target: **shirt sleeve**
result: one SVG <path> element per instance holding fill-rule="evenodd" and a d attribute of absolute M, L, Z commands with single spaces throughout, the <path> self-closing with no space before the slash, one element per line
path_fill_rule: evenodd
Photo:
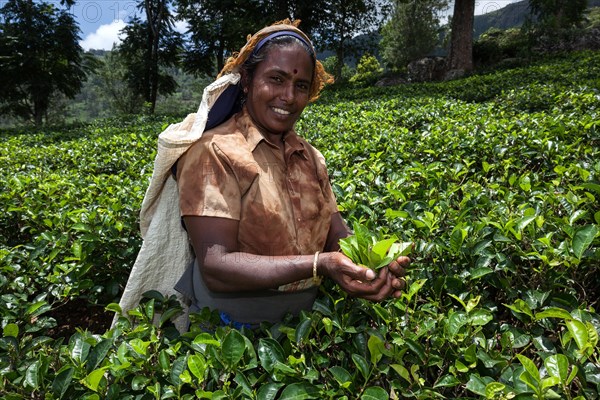
<path fill-rule="evenodd" d="M 191 147 L 179 160 L 177 166 L 177 179 L 179 191 L 179 202 L 181 216 L 206 216 L 219 217 L 239 220 L 241 211 L 241 192 L 235 172 L 229 160 L 214 141 L 202 139 Z"/>

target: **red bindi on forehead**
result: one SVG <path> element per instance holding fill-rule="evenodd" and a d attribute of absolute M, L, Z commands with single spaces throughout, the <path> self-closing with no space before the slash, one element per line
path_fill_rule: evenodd
<path fill-rule="evenodd" d="M 293 71 L 294 74 L 297 74 L 298 72 L 297 68 L 296 70 L 295 68 Z"/>

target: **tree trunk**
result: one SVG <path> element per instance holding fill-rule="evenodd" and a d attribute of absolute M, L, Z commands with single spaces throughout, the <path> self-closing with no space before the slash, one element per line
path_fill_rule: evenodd
<path fill-rule="evenodd" d="M 473 30 L 474 18 L 475 0 L 455 0 L 454 11 L 451 26 L 451 44 L 447 64 L 447 71 L 458 70 L 465 73 L 473 70 L 473 56 L 472 52 L 473 46 Z"/>
<path fill-rule="evenodd" d="M 346 33 L 345 28 L 343 23 L 340 23 L 338 28 L 339 36 L 339 42 L 337 45 L 336 52 L 337 62 L 335 66 L 335 71 L 334 76 L 336 81 L 341 81 L 345 55 L 345 39 Z"/>
<path fill-rule="evenodd" d="M 153 38 L 151 57 L 151 63 L 152 67 L 151 72 L 151 87 L 150 100 L 151 106 L 150 113 L 154 115 L 157 99 L 158 92 L 159 70 L 158 59 L 159 37 L 157 36 Z"/>
<path fill-rule="evenodd" d="M 150 0 L 145 0 L 145 4 L 146 14 L 149 32 L 148 33 L 149 61 L 148 68 L 148 87 L 146 99 L 150 104 L 150 108 L 149 112 L 153 115 L 155 110 L 158 92 L 159 71 L 158 58 L 158 54 L 161 30 L 163 23 L 165 8 L 165 0 L 159 0 L 157 3 L 157 8 L 155 11 Z"/>
<path fill-rule="evenodd" d="M 341 81 L 344 63 L 344 50 L 343 45 L 340 44 L 337 48 L 336 51 L 336 55 L 337 61 L 335 65 L 335 69 L 334 76 L 336 81 Z"/>
<path fill-rule="evenodd" d="M 42 126 L 43 122 L 44 113 L 43 108 L 36 104 L 36 106 L 34 106 L 34 122 L 36 127 L 38 127 Z"/>
<path fill-rule="evenodd" d="M 223 69 L 225 62 L 225 50 L 224 41 L 221 39 L 219 42 L 219 46 L 217 52 L 216 51 L 217 61 L 217 74 Z"/>

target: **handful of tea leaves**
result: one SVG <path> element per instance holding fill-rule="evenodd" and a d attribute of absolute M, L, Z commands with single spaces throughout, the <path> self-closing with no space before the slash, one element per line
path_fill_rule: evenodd
<path fill-rule="evenodd" d="M 373 233 L 369 229 L 362 225 L 356 223 L 353 225 L 354 235 L 339 240 L 340 247 L 343 253 L 348 257 L 356 264 L 376 270 L 388 265 L 392 261 L 401 256 L 410 254 L 412 247 L 412 242 L 399 242 L 397 237 L 393 236 L 387 237 L 382 237 Z"/>

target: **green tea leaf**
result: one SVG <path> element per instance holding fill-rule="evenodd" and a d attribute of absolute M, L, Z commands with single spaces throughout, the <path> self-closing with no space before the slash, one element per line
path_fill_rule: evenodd
<path fill-rule="evenodd" d="M 221 346 L 221 342 L 215 339 L 211 334 L 207 333 L 199 333 L 194 339 L 192 343 L 193 347 L 194 348 L 200 350 L 198 351 L 202 351 L 203 344 L 204 345 L 210 345 L 214 346 L 219 347 Z"/>
<path fill-rule="evenodd" d="M 412 242 L 397 243 L 397 238 L 394 236 L 383 237 L 374 233 L 369 231 L 365 226 L 356 223 L 353 225 L 354 231 L 354 235 L 340 239 L 339 244 L 342 252 L 352 260 L 355 264 L 360 265 L 376 270 L 387 266 L 390 262 L 399 257 L 410 253 L 412 246 Z"/>
<path fill-rule="evenodd" d="M 289 385 L 286 385 L 279 398 L 281 400 L 296 400 L 313 399 L 317 399 L 321 398 L 319 391 L 316 387 L 307 382 L 302 382 L 300 383 L 293 383 Z"/>
<path fill-rule="evenodd" d="M 453 254 L 457 254 L 462 246 L 463 243 L 468 234 L 468 230 L 464 228 L 460 225 L 457 225 L 451 233 L 450 238 L 450 248 Z"/>
<path fill-rule="evenodd" d="M 573 319 L 569 319 L 565 321 L 568 329 L 575 341 L 577 345 L 580 350 L 584 349 L 588 342 L 588 332 L 585 324 L 579 321 Z"/>
<path fill-rule="evenodd" d="M 284 385 L 284 383 L 268 383 L 261 386 L 257 394 L 257 400 L 275 400 L 279 391 Z"/>
<path fill-rule="evenodd" d="M 488 275 L 494 272 L 493 269 L 486 267 L 478 267 L 480 268 L 475 268 L 469 271 L 470 273 L 470 279 L 472 280 L 474 279 L 478 279 L 486 275 Z"/>
<path fill-rule="evenodd" d="M 368 347 L 370 355 L 370 360 L 373 365 L 377 364 L 382 357 L 385 351 L 384 343 L 380 338 L 374 335 L 371 335 L 368 340 Z"/>
<path fill-rule="evenodd" d="M 448 331 L 451 337 L 454 337 L 464 325 L 468 322 L 468 318 L 466 313 L 462 312 L 453 312 L 448 318 Z"/>
<path fill-rule="evenodd" d="M 340 366 L 334 366 L 328 369 L 328 370 L 333 376 L 336 381 L 341 385 L 343 385 L 348 382 L 352 382 L 352 376 L 347 370 Z"/>
<path fill-rule="evenodd" d="M 595 225 L 589 225 L 577 230 L 573 239 L 572 243 L 573 251 L 576 257 L 580 259 L 585 251 L 589 246 L 598 234 L 599 230 Z"/>
<path fill-rule="evenodd" d="M 388 239 L 380 240 L 373 245 L 370 253 L 376 256 L 380 259 L 381 259 L 385 258 L 388 252 L 388 251 L 395 242 L 395 238 L 390 238 Z"/>
<path fill-rule="evenodd" d="M 481 396 L 485 396 L 486 394 L 486 386 L 487 386 L 483 379 L 478 375 L 474 373 L 470 374 L 469 380 L 466 385 L 466 388 L 472 392 Z"/>
<path fill-rule="evenodd" d="M 74 367 L 66 367 L 58 373 L 53 381 L 52 386 L 52 392 L 55 398 L 62 399 L 64 395 L 69 387 L 71 383 L 74 372 Z"/>
<path fill-rule="evenodd" d="M 521 231 L 537 218 L 536 217 L 535 215 L 529 215 L 531 216 L 526 216 L 521 218 L 516 221 L 515 227 L 517 231 Z"/>
<path fill-rule="evenodd" d="M 151 343 L 150 341 L 144 341 L 140 339 L 136 338 L 137 339 L 133 339 L 128 343 L 131 347 L 136 353 L 140 355 L 145 356 L 147 355 L 148 348 Z"/>
<path fill-rule="evenodd" d="M 397 364 L 392 364 L 391 367 L 404 379 L 409 383 L 411 383 L 410 374 L 408 370 L 403 365 Z"/>
<path fill-rule="evenodd" d="M 222 344 L 222 357 L 226 364 L 231 368 L 235 367 L 235 366 L 241 359 L 245 351 L 245 341 L 242 335 L 236 330 L 230 330 L 225 337 Z"/>
<path fill-rule="evenodd" d="M 132 389 L 136 391 L 139 391 L 144 389 L 149 384 L 151 380 L 149 377 L 141 375 L 136 375 L 132 380 L 131 385 Z"/>
<path fill-rule="evenodd" d="M 169 369 L 170 369 L 170 359 L 168 354 L 166 350 L 164 349 L 160 351 L 158 361 L 159 359 L 159 364 L 162 370 L 165 371 Z"/>
<path fill-rule="evenodd" d="M 19 329 L 18 325 L 13 323 L 8 323 L 3 329 L 3 336 L 6 337 L 10 336 L 13 337 L 17 338 L 19 334 Z"/>
<path fill-rule="evenodd" d="M 476 310 L 469 314 L 469 320 L 472 325 L 477 326 L 483 326 L 494 319 L 494 317 L 492 313 L 486 310 Z"/>
<path fill-rule="evenodd" d="M 450 374 L 447 374 L 437 380 L 433 387 L 433 388 L 448 387 L 453 387 L 459 385 L 461 382 L 454 376 Z"/>
<path fill-rule="evenodd" d="M 496 395 L 504 390 L 506 386 L 503 384 L 499 382 L 492 382 L 488 384 L 487 384 L 485 388 L 485 393 L 486 399 L 493 399 L 497 397 Z"/>
<path fill-rule="evenodd" d="M 98 367 L 102 362 L 105 358 L 112 347 L 114 342 L 113 339 L 104 339 L 97 343 L 91 350 L 87 359 L 86 367 L 90 372 Z"/>
<path fill-rule="evenodd" d="M 359 354 L 353 353 L 351 357 L 354 363 L 362 375 L 365 380 L 368 378 L 369 374 L 369 364 L 367 360 Z"/>
<path fill-rule="evenodd" d="M 360 398 L 362 400 L 386 400 L 390 399 L 388 394 L 383 388 L 379 387 L 368 387 Z"/>
<path fill-rule="evenodd" d="M 278 362 L 285 363 L 284 351 L 279 343 L 273 339 L 269 338 L 260 339 L 258 347 L 258 353 L 261 364 L 266 371 L 270 373 L 274 370 L 274 365 Z"/>
<path fill-rule="evenodd" d="M 200 383 L 204 380 L 204 376 L 207 366 L 206 360 L 199 354 L 193 354 L 188 357 L 187 364 L 189 369 L 192 373 L 199 381 Z"/>
<path fill-rule="evenodd" d="M 300 322 L 296 328 L 295 333 L 295 341 L 299 344 L 306 340 L 310 334 L 312 330 L 312 320 L 308 318 L 306 318 Z"/>
<path fill-rule="evenodd" d="M 396 242 L 391 245 L 388 253 L 388 257 L 394 260 L 401 256 L 407 256 L 411 254 L 413 246 L 413 242 Z"/>
<path fill-rule="evenodd" d="M 27 367 L 25 374 L 25 378 L 24 382 L 25 386 L 32 387 L 30 388 L 37 389 L 39 385 L 40 360 L 37 360 Z"/>
<path fill-rule="evenodd" d="M 91 345 L 84 340 L 82 336 L 78 333 L 77 333 L 71 337 L 70 342 L 70 355 L 75 361 L 79 363 L 83 363 L 87 359 Z"/>
<path fill-rule="evenodd" d="M 571 314 L 565 310 L 561 308 L 555 307 L 550 307 L 548 308 L 535 314 L 535 319 L 540 320 L 546 318 L 551 318 L 570 319 L 572 318 Z"/>
<path fill-rule="evenodd" d="M 104 376 L 105 372 L 108 367 L 103 367 L 93 371 L 84 378 L 82 382 L 84 385 L 93 391 L 98 392 L 98 387 Z"/>
<path fill-rule="evenodd" d="M 560 381 L 559 377 L 558 377 L 553 376 L 542 379 L 540 387 L 541 391 L 545 391 L 551 387 L 559 385 L 561 381 Z"/>
<path fill-rule="evenodd" d="M 544 359 L 544 364 L 549 375 L 560 378 L 560 382 L 566 383 L 568 377 L 569 369 L 569 363 L 568 359 L 565 355 L 561 354 L 554 354 Z"/>
<path fill-rule="evenodd" d="M 358 260 L 358 252 L 357 248 L 358 248 L 357 240 L 356 236 L 350 236 L 345 238 L 340 239 L 339 244 L 342 252 L 352 260 L 356 262 L 355 260 Z"/>
<path fill-rule="evenodd" d="M 172 364 L 172 368 L 170 372 L 170 380 L 174 385 L 178 386 L 182 384 L 182 380 L 180 376 L 181 376 L 186 369 L 187 361 L 186 363 L 187 356 L 181 356 L 176 359 Z"/>
<path fill-rule="evenodd" d="M 104 308 L 108 311 L 111 311 L 116 313 L 120 315 L 121 313 L 122 315 L 122 310 L 119 304 L 117 303 L 110 303 Z"/>
<path fill-rule="evenodd" d="M 411 283 L 407 291 L 403 292 L 402 294 L 402 298 L 406 299 L 407 302 L 410 302 L 415 295 L 420 291 L 427 281 L 427 279 L 420 279 Z"/>
<path fill-rule="evenodd" d="M 535 389 L 538 385 L 540 381 L 540 374 L 538 369 L 535 365 L 532 360 L 521 354 L 517 354 L 517 357 L 525 369 L 526 374 L 524 375 L 529 375 L 533 380 L 535 384 L 531 387 Z M 525 382 L 529 382 L 533 382 L 529 380 Z"/>
<path fill-rule="evenodd" d="M 417 342 L 416 340 L 410 339 L 407 338 L 405 341 L 409 349 L 414 353 L 415 353 L 421 362 L 424 363 L 426 359 L 426 352 L 421 343 Z"/>

